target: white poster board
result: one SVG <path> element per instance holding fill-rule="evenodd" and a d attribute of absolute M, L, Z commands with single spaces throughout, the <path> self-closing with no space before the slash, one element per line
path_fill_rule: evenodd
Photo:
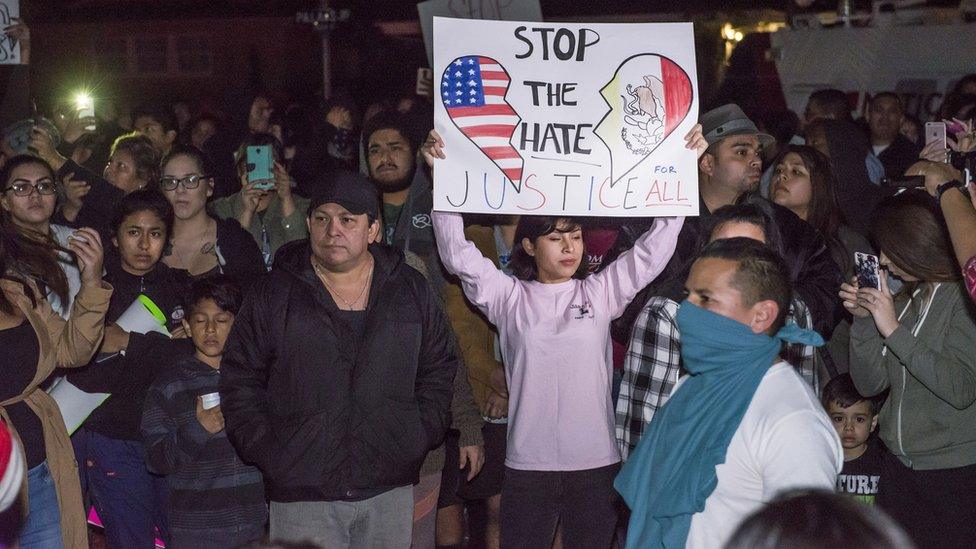
<path fill-rule="evenodd" d="M 903 98 L 908 112 L 924 121 L 933 119 L 947 92 L 960 76 L 973 72 L 973 62 L 976 58 L 976 41 L 973 36 L 976 25 L 970 24 L 885 26 L 816 29 L 782 29 L 771 36 L 772 50 L 787 106 L 796 113 L 803 113 L 809 95 L 818 89 L 835 88 L 848 93 L 856 115 L 863 114 L 869 97 L 881 91 L 895 91 Z"/>
<path fill-rule="evenodd" d="M 0 64 L 21 64 L 20 46 L 20 42 L 0 33 Z M 0 0 L 0 29 L 8 27 L 14 24 L 14 19 L 20 18 L 19 5 L 19 0 Z"/>
<path fill-rule="evenodd" d="M 433 67 L 433 17 L 444 17 L 487 20 L 532 21 L 542 21 L 542 13 L 539 0 L 428 0 L 417 5 L 421 27 L 428 59 L 429 66 Z"/>
<path fill-rule="evenodd" d="M 436 163 L 433 207 L 438 210 L 485 213 L 590 216 L 692 216 L 698 213 L 697 165 L 695 152 L 685 148 L 684 136 L 698 120 L 698 94 L 692 24 L 584 24 L 483 21 L 435 18 L 435 128 L 444 139 L 447 159 Z"/>

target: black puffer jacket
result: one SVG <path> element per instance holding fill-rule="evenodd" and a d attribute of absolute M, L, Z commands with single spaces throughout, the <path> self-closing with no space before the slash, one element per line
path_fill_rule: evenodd
<path fill-rule="evenodd" d="M 415 483 L 426 453 L 440 444 L 447 427 L 453 381 L 458 361 L 450 335 L 450 325 L 425 277 L 405 263 L 400 250 L 380 245 L 369 247 L 376 262 L 368 302 L 364 340 L 358 352 L 336 315 L 336 305 L 312 269 L 308 240 L 292 242 L 279 250 L 273 270 L 251 287 L 238 314 L 223 357 L 220 383 L 221 403 L 228 435 L 243 459 L 262 468 L 270 498 L 275 501 L 355 500 L 367 498 L 386 490 Z"/>

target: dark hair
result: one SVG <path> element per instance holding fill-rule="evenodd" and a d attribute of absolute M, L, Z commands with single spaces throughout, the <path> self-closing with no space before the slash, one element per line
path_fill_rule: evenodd
<path fill-rule="evenodd" d="M 846 373 L 834 377 L 824 388 L 822 393 L 821 402 L 826 410 L 830 404 L 836 404 L 842 408 L 846 408 L 863 401 L 869 402 L 872 416 L 879 413 L 883 400 L 877 396 L 873 397 L 866 397 L 861 395 L 856 388 L 850 375 Z"/>
<path fill-rule="evenodd" d="M 521 216 L 516 229 L 513 248 L 509 265 L 516 277 L 523 280 L 536 280 L 538 276 L 538 269 L 534 257 L 529 255 L 524 249 L 522 243 L 523 239 L 527 239 L 534 243 L 539 238 L 555 232 L 566 233 L 581 229 L 581 223 L 574 219 L 563 217 L 535 216 Z M 582 279 L 587 276 L 589 269 L 584 248 L 580 264 L 572 278 Z"/>
<path fill-rule="evenodd" d="M 889 91 L 883 91 L 885 92 L 880 92 L 871 97 L 869 102 L 868 111 L 872 107 L 877 100 L 887 98 L 896 101 L 900 111 L 904 112 L 905 110 L 904 104 L 901 97 L 897 93 Z"/>
<path fill-rule="evenodd" d="M 775 223 L 769 203 L 761 199 L 754 202 L 750 201 L 749 197 L 753 193 L 746 193 L 740 197 L 735 204 L 724 206 L 718 209 L 709 216 L 703 219 L 697 250 L 703 250 L 710 242 L 714 233 L 724 225 L 735 222 L 752 224 L 761 228 L 765 238 L 765 244 L 777 253 L 782 255 L 783 247 L 780 232 Z"/>
<path fill-rule="evenodd" d="M 822 490 L 801 489 L 783 492 L 767 505 L 758 510 L 742 522 L 726 545 L 725 549 L 819 549 L 825 547 L 837 549 L 913 549 L 914 546 L 905 532 L 877 506 L 864 505 L 852 497 Z"/>
<path fill-rule="evenodd" d="M 120 152 L 126 152 L 131 155 L 135 164 L 136 174 L 141 178 L 151 184 L 155 184 L 159 178 L 160 153 L 149 138 L 138 132 L 132 132 L 119 137 L 113 142 L 110 152 L 110 156 Z"/>
<path fill-rule="evenodd" d="M 57 183 L 57 179 L 56 174 L 52 167 L 44 160 L 32 155 L 26 154 L 18 154 L 8 159 L 0 169 L 0 188 L 5 189 L 10 182 L 10 179 L 14 170 L 19 167 L 32 164 L 41 166 L 47 171 L 53 182 Z"/>
<path fill-rule="evenodd" d="M 131 117 L 133 122 L 140 117 L 147 117 L 151 118 L 162 126 L 164 132 L 175 131 L 179 131 L 178 123 L 172 108 L 156 103 L 145 103 L 132 110 Z"/>
<path fill-rule="evenodd" d="M 804 166 L 808 170 L 811 188 L 811 196 L 808 208 L 807 223 L 821 232 L 826 238 L 836 241 L 839 227 L 844 223 L 844 218 L 841 210 L 836 192 L 837 184 L 828 159 L 821 153 L 812 147 L 801 145 L 786 145 L 772 162 L 775 177 L 775 167 L 785 159 L 786 155 L 793 153 L 799 156 Z"/>
<path fill-rule="evenodd" d="M 732 278 L 732 285 L 740 292 L 745 306 L 751 306 L 761 301 L 771 300 L 778 305 L 778 315 L 768 331 L 770 335 L 774 334 L 785 325 L 786 318 L 789 312 L 792 296 L 792 288 L 787 267 L 780 255 L 764 244 L 749 238 L 737 237 L 717 240 L 707 245 L 699 254 L 698 259 L 715 258 L 733 261 L 737 263 L 736 271 Z"/>
<path fill-rule="evenodd" d="M 417 135 L 417 131 L 412 118 L 408 115 L 392 110 L 387 110 L 373 116 L 365 122 L 362 134 L 362 146 L 364 151 L 368 154 L 369 142 L 372 135 L 377 131 L 390 129 L 398 131 L 407 141 L 410 148 L 411 155 L 415 155 L 423 138 Z"/>
<path fill-rule="evenodd" d="M 261 146 L 270 145 L 272 149 L 272 156 L 275 161 L 283 162 L 284 152 L 281 142 L 273 135 L 268 133 L 254 133 L 246 136 L 234 154 L 235 164 L 235 173 L 239 175 L 246 172 L 247 156 L 247 147 L 252 146 Z"/>
<path fill-rule="evenodd" d="M 827 112 L 835 119 L 840 120 L 852 120 L 851 109 L 847 96 L 843 91 L 831 88 L 814 91 L 809 97 L 808 104 L 816 104 L 820 110 Z"/>
<path fill-rule="evenodd" d="M 42 298 L 48 289 L 53 292 L 63 301 L 67 301 L 68 291 L 68 283 L 65 274 L 57 260 L 57 254 L 66 250 L 57 244 L 49 235 L 25 236 L 3 216 L 0 220 L 0 279 L 13 282 L 21 286 L 23 292 L 31 303 L 32 309 L 37 307 L 38 297 L 31 288 L 32 284 L 37 284 Z M 0 310 L 10 315 L 15 312 L 16 306 L 1 289 L 0 291 Z"/>
<path fill-rule="evenodd" d="M 202 151 L 191 145 L 182 145 L 173 149 L 160 161 L 160 174 L 164 170 L 167 164 L 174 159 L 182 156 L 190 158 L 198 167 L 202 175 L 212 175 L 208 168 L 208 162 L 207 157 Z"/>
<path fill-rule="evenodd" d="M 947 228 L 936 203 L 925 191 L 912 189 L 884 199 L 878 205 L 870 222 L 870 234 L 878 249 L 882 252 L 903 271 L 924 282 L 953 282 L 960 279 L 960 271 L 951 244 Z"/>
<path fill-rule="evenodd" d="M 153 212 L 164 223 L 167 238 L 173 233 L 174 211 L 172 205 L 160 191 L 154 188 L 145 188 L 133 192 L 125 196 L 116 207 L 110 226 L 113 235 L 117 234 L 119 229 L 126 218 L 135 213 L 145 211 Z"/>
<path fill-rule="evenodd" d="M 221 309 L 235 315 L 239 312 L 243 297 L 239 285 L 231 278 L 225 275 L 219 274 L 198 279 L 193 282 L 184 297 L 183 307 L 186 317 L 190 315 L 196 305 L 205 300 L 212 300 Z"/>

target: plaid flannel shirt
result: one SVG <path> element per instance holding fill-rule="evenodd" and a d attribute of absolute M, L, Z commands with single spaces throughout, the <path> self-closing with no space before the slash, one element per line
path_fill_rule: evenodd
<path fill-rule="evenodd" d="M 682 370 L 680 355 L 681 348 L 680 337 L 675 320 L 679 304 L 673 300 L 661 297 L 652 297 L 644 307 L 635 322 L 630 342 L 623 366 L 623 374 L 616 406 L 616 437 L 622 459 L 626 460 L 639 441 L 654 415 L 668 400 Z M 790 344 L 784 349 L 783 358 L 793 366 L 801 377 L 810 384 L 819 395 L 820 387 L 821 357 L 814 347 L 800 344 Z M 809 310 L 801 300 L 794 298 L 786 322 L 796 322 L 800 328 L 812 329 L 813 321 Z"/>

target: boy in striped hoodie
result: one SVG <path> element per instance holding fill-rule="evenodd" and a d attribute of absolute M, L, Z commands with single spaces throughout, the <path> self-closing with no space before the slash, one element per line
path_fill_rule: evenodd
<path fill-rule="evenodd" d="M 196 349 L 194 356 L 183 360 L 155 380 L 147 395 L 141 428 L 147 452 L 147 465 L 152 472 L 166 476 L 170 491 L 167 512 L 171 535 L 171 547 L 216 548 L 237 547 L 262 538 L 268 515 L 262 476 L 257 468 L 243 463 L 226 436 L 218 391 L 220 363 L 226 341 L 242 299 L 240 290 L 226 277 L 216 276 L 194 282 L 189 292 L 183 324 Z"/>

